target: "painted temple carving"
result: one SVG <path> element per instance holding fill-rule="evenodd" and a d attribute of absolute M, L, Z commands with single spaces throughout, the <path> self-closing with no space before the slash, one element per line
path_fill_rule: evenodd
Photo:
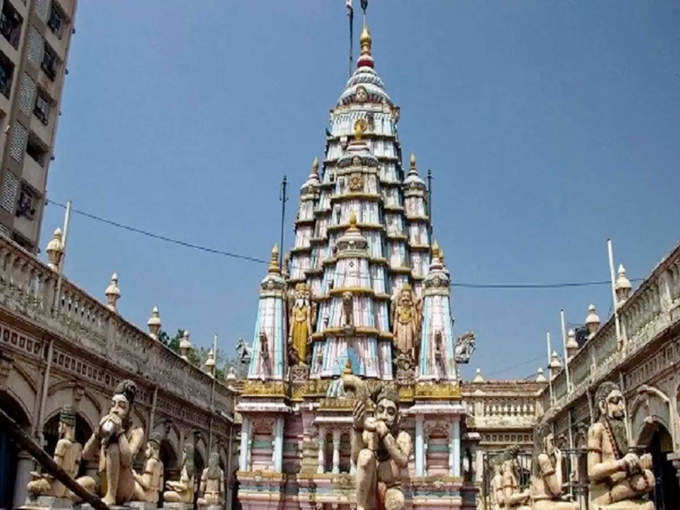
<path fill-rule="evenodd" d="M 477 490 L 462 477 L 462 451 L 468 447 L 457 363 L 466 363 L 474 348 L 474 336 L 455 342 L 450 292 L 451 277 L 440 248 L 432 240 L 427 187 L 420 175 L 413 155 L 406 171 L 402 166 L 402 150 L 397 131 L 399 111 L 375 71 L 368 28 L 361 33 L 361 57 L 330 115 L 324 157 L 315 161 L 300 190 L 293 245 L 282 271 L 276 250 L 260 288 L 248 374 L 236 411 L 242 416 L 239 465 L 239 501 L 245 510 L 261 509 L 265 497 L 269 505 L 317 506 L 316 495 L 324 493 L 324 506 L 355 505 L 366 510 L 432 507 L 433 501 L 451 508 L 462 508 Z"/>

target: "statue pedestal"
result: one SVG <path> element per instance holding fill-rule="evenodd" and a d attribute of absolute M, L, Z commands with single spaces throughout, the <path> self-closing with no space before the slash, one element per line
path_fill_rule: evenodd
<path fill-rule="evenodd" d="M 75 505 L 74 510 L 94 510 L 94 508 L 88 503 L 82 503 L 84 504 Z M 114 505 L 109 507 L 110 510 L 129 510 L 129 507 L 120 505 Z"/>
<path fill-rule="evenodd" d="M 163 510 L 193 510 L 194 507 L 193 504 L 177 502 L 165 502 L 163 505 Z"/>
<path fill-rule="evenodd" d="M 20 510 L 33 510 L 56 509 L 73 509 L 73 501 L 67 498 L 59 498 L 48 496 L 40 496 L 35 499 L 28 499 L 24 505 L 20 507 Z"/>
<path fill-rule="evenodd" d="M 201 510 L 224 510 L 224 509 L 223 505 L 210 505 L 208 506 L 198 506 L 198 509 Z"/>
<path fill-rule="evenodd" d="M 137 501 L 133 501 L 126 504 L 125 507 L 129 509 L 142 510 L 157 510 L 157 503 L 149 502 Z"/>
<path fill-rule="evenodd" d="M 601 505 L 593 503 L 589 505 L 590 510 L 654 510 L 655 508 L 653 502 L 649 501 L 622 501 L 606 505 Z"/>

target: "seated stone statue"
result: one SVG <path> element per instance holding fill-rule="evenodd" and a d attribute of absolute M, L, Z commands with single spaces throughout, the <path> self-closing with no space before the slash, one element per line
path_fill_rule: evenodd
<path fill-rule="evenodd" d="M 67 474 L 73 478 L 77 476 L 81 460 L 82 446 L 75 441 L 76 414 L 74 409 L 67 406 L 60 411 L 58 428 L 59 438 L 54 452 L 53 459 Z M 36 472 L 31 472 L 32 479 L 27 485 L 27 491 L 31 497 L 48 496 L 59 498 L 71 498 L 71 491 L 60 482 L 48 474 L 43 474 Z"/>
<path fill-rule="evenodd" d="M 194 449 L 192 444 L 187 442 L 184 448 L 182 462 L 182 467 L 179 481 L 166 481 L 166 490 L 163 496 L 165 502 L 193 504 L 194 496 Z"/>
<path fill-rule="evenodd" d="M 612 382 L 603 382 L 595 394 L 596 408 L 600 415 L 598 421 L 591 425 L 588 431 L 587 445 L 588 451 L 588 475 L 590 479 L 590 489 L 589 494 L 591 510 L 640 510 L 655 510 L 653 502 L 645 500 L 646 495 L 654 488 L 655 479 L 651 470 L 652 460 L 649 454 L 640 456 L 630 451 L 625 424 L 625 403 L 623 395 L 618 386 Z"/>
<path fill-rule="evenodd" d="M 501 468 L 502 473 L 503 497 L 504 509 L 527 510 L 531 510 L 527 505 L 530 499 L 530 492 L 527 488 L 523 491 L 519 491 L 519 485 L 515 471 L 514 460 L 510 459 L 504 461 Z"/>
<path fill-rule="evenodd" d="M 99 452 L 99 470 L 103 486 L 107 488 L 102 500 L 105 504 L 110 505 L 127 503 L 133 499 L 135 492 L 135 480 L 132 468 L 132 463 L 143 443 L 144 437 L 144 432 L 142 428 L 133 426 L 131 419 L 136 391 L 136 384 L 130 380 L 121 381 L 114 391 L 109 412 L 102 418 L 97 428 L 86 444 L 83 451 L 83 459 L 94 459 Z M 79 483 L 89 490 L 93 489 L 95 485 L 95 480 L 88 476 L 78 479 Z"/>
<path fill-rule="evenodd" d="M 531 495 L 533 503 L 533 510 L 578 510 L 578 503 L 564 500 L 562 485 L 562 452 L 553 444 L 553 436 L 544 425 L 535 429 L 534 438 L 534 449 L 533 470 L 531 485 Z"/>
<path fill-rule="evenodd" d="M 163 463 L 159 460 L 160 438 L 153 437 L 148 440 L 145 452 L 144 472 L 141 474 L 134 472 L 135 484 L 134 497 L 138 501 L 154 503 L 158 502 L 159 493 L 162 488 L 163 474 Z"/>
<path fill-rule="evenodd" d="M 208 467 L 203 470 L 199 490 L 199 496 L 197 500 L 197 504 L 199 508 L 215 506 L 222 506 L 225 492 L 224 487 L 224 474 L 219 465 L 219 455 L 215 450 L 210 454 Z"/>

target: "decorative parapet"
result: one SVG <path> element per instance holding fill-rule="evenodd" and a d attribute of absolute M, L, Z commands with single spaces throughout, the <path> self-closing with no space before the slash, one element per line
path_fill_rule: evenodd
<path fill-rule="evenodd" d="M 547 414 L 549 419 L 566 406 L 583 396 L 586 392 L 637 354 L 664 331 L 680 321 L 680 244 L 667 257 L 660 262 L 650 275 L 639 287 L 618 309 L 623 347 L 618 346 L 613 314 L 608 320 L 582 347 L 569 362 L 571 389 L 567 392 L 565 370 L 559 372 L 552 383 L 555 402 Z M 547 390 L 543 395 L 543 403 L 546 408 L 551 407 Z"/>
<path fill-rule="evenodd" d="M 63 277 L 57 300 L 58 273 L 10 240 L 0 236 L 0 308 L 36 327 L 48 332 L 55 341 L 55 359 L 77 352 L 84 352 L 91 363 L 70 363 L 71 368 L 83 364 L 78 374 L 94 384 L 109 386 L 113 383 L 108 375 L 102 377 L 100 373 L 109 372 L 101 367 L 113 366 L 117 369 L 137 377 L 142 377 L 168 394 L 176 396 L 206 410 L 211 409 L 211 394 L 214 410 L 230 416 L 232 412 L 234 392 L 224 385 L 184 360 L 176 353 Z"/>

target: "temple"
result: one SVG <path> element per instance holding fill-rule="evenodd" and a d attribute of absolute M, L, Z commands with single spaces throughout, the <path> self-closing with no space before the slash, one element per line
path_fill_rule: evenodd
<path fill-rule="evenodd" d="M 408 507 L 474 508 L 476 504 L 469 459 L 475 434 L 467 435 L 457 362 L 468 362 L 475 340 L 471 333 L 454 340 L 450 295 L 450 273 L 445 264 L 443 251 L 433 239 L 427 186 L 419 174 L 415 155 L 411 155 L 407 171 L 402 167 L 402 150 L 397 130 L 401 110 L 390 97 L 374 68 L 371 34 L 365 25 L 360 37 L 361 55 L 330 116 L 323 162 L 315 161 L 300 191 L 299 206 L 294 225 L 294 245 L 280 265 L 278 248 L 273 249 L 271 262 L 261 285 L 249 370 L 237 409 L 242 418 L 237 497 L 245 510 L 286 506 L 306 508 L 348 508 L 356 503 L 354 490 L 357 467 L 350 452 L 350 437 L 357 427 L 353 414 L 354 397 L 342 381 L 347 377 L 356 377 L 372 396 L 389 385 L 398 397 L 399 427 L 413 438 L 413 451 L 398 483 Z"/>

